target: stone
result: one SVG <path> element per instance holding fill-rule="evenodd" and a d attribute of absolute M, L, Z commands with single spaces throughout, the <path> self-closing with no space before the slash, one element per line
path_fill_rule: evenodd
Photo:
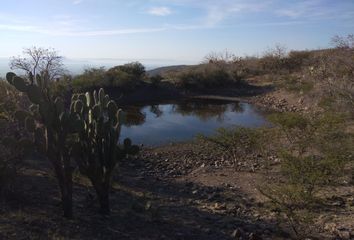
<path fill-rule="evenodd" d="M 351 233 L 348 231 L 339 231 L 338 235 L 339 235 L 341 239 L 346 240 L 350 240 L 351 238 Z"/>
<path fill-rule="evenodd" d="M 328 231 L 332 233 L 335 232 L 335 231 L 337 227 L 338 226 L 334 223 L 326 223 L 324 227 L 324 230 Z"/>
<path fill-rule="evenodd" d="M 261 240 L 262 238 L 256 234 L 254 233 L 250 233 L 249 236 L 249 240 Z"/>
<path fill-rule="evenodd" d="M 235 229 L 231 235 L 232 238 L 238 239 L 242 236 L 242 232 L 238 227 L 236 230 Z"/>
<path fill-rule="evenodd" d="M 215 203 L 214 205 L 214 209 L 217 210 L 225 210 L 226 208 L 225 204 L 223 204 Z"/>

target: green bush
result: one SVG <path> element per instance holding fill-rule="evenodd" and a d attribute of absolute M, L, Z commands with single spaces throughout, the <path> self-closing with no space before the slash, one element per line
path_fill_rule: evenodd
<path fill-rule="evenodd" d="M 145 73 L 146 72 L 145 69 L 144 65 L 143 65 L 139 62 L 131 62 L 133 63 L 128 63 L 123 65 L 112 68 L 109 70 L 118 70 L 124 72 L 133 76 L 141 80 Z"/>
<path fill-rule="evenodd" d="M 160 75 L 154 75 L 156 76 L 151 76 L 149 80 L 151 81 L 149 82 L 153 85 L 151 86 L 158 87 L 160 85 L 163 79 L 164 78 Z"/>
<path fill-rule="evenodd" d="M 84 70 L 84 73 L 75 77 L 74 78 L 72 82 L 72 86 L 74 90 L 86 89 L 95 88 L 102 86 L 104 87 L 108 85 L 106 78 L 106 71 L 103 66 L 102 68 L 89 68 Z"/>
<path fill-rule="evenodd" d="M 237 74 L 237 71 L 232 70 L 232 65 L 226 63 L 212 62 L 213 63 L 204 64 L 182 70 L 182 71 L 177 73 L 174 77 L 176 85 L 183 88 L 192 89 L 204 89 L 216 87 L 220 87 L 228 85 L 234 83 L 240 83 L 240 79 Z"/>
<path fill-rule="evenodd" d="M 310 116 L 304 116 L 298 113 L 283 113 L 271 115 L 270 119 L 277 129 L 277 136 L 271 139 L 276 142 L 278 155 L 281 160 L 281 171 L 282 177 L 281 181 L 277 183 L 273 183 L 269 186 L 261 186 L 260 191 L 270 199 L 288 219 L 296 233 L 300 234 L 294 227 L 304 221 L 303 217 L 306 212 L 310 214 L 314 206 L 320 202 L 319 198 L 316 194 L 324 187 L 338 183 L 343 175 L 343 171 L 346 165 L 350 162 L 354 152 L 353 145 L 354 135 L 345 131 L 346 117 L 339 114 L 324 113 L 320 115 Z"/>
<path fill-rule="evenodd" d="M 263 155 L 265 153 L 264 148 L 266 137 L 268 134 L 268 130 L 264 128 L 253 129 L 249 128 L 238 127 L 233 129 L 229 129 L 221 128 L 217 130 L 217 133 L 212 136 L 208 137 L 201 135 L 198 138 L 202 140 L 213 144 L 215 148 L 219 149 L 225 152 L 228 157 L 232 159 L 236 163 L 243 157 L 252 152 L 254 153 Z"/>
<path fill-rule="evenodd" d="M 99 68 L 90 68 L 85 70 L 84 73 L 75 77 L 72 82 L 73 89 L 77 92 L 85 90 L 96 89 L 102 87 L 116 87 L 121 88 L 127 90 L 133 90 L 141 84 L 145 76 L 145 68 L 140 62 L 134 62 L 123 65 L 114 67 L 107 70 L 103 67 Z"/>
<path fill-rule="evenodd" d="M 290 75 L 281 76 L 279 81 L 279 85 L 289 91 L 291 91 L 301 93 L 307 93 L 311 91 L 314 87 L 314 83 L 310 80 L 301 78 L 301 77 L 296 76 L 292 75 L 288 74 Z"/>
<path fill-rule="evenodd" d="M 302 67 L 309 65 L 311 61 L 312 57 L 312 53 L 309 51 L 290 51 L 287 56 L 284 62 L 284 67 L 288 69 L 290 73 L 291 72 L 298 71 L 302 69 Z"/>
<path fill-rule="evenodd" d="M 63 99 L 69 99 L 72 93 L 72 76 L 68 75 L 63 75 L 62 78 L 56 81 L 50 82 L 50 89 L 54 97 L 60 97 Z"/>

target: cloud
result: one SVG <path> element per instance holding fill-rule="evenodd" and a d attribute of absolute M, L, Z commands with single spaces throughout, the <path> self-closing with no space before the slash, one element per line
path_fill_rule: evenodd
<path fill-rule="evenodd" d="M 63 32 L 58 34 L 60 34 L 66 36 L 102 36 L 121 35 L 130 34 L 147 33 L 160 32 L 166 30 L 165 28 L 130 28 L 126 29 L 122 29 L 104 30 L 91 31 L 73 32 Z"/>
<path fill-rule="evenodd" d="M 71 2 L 75 5 L 81 4 L 84 0 L 74 0 Z"/>
<path fill-rule="evenodd" d="M 8 30 L 13 31 L 30 32 L 35 32 L 37 28 L 34 26 L 27 25 L 29 26 L 22 25 L 18 25 L 4 24 L 0 24 L 0 30 Z"/>
<path fill-rule="evenodd" d="M 27 25 L 29 26 L 23 25 L 0 24 L 0 30 L 4 30 L 21 32 L 36 33 L 44 34 L 54 36 L 75 36 L 80 37 L 101 36 L 105 36 L 122 35 L 129 34 L 148 33 L 159 32 L 167 30 L 167 27 L 151 28 L 131 28 L 121 29 L 99 30 L 91 30 L 79 31 L 72 29 L 59 29 L 53 28 L 49 29 L 38 26 Z"/>
<path fill-rule="evenodd" d="M 171 14 L 172 14 L 172 12 L 170 8 L 166 7 L 154 7 L 149 9 L 148 9 L 147 13 L 151 15 L 158 16 L 167 16 Z"/>
<path fill-rule="evenodd" d="M 245 13 L 262 11 L 266 9 L 274 0 L 264 0 L 261 2 L 258 0 L 217 0 L 219 1 L 211 0 L 206 0 L 202 1 L 198 0 L 152 0 L 153 2 L 161 4 L 167 4 L 188 9 L 189 8 L 198 9 L 204 12 L 199 21 L 203 24 L 208 27 L 213 27 L 219 24 L 224 20 L 233 16 L 237 14 L 240 15 Z"/>
<path fill-rule="evenodd" d="M 348 2 L 342 1 L 344 2 L 339 3 L 323 0 L 302 0 L 292 4 L 284 4 L 280 6 L 274 10 L 274 14 L 283 17 L 294 19 L 318 20 L 331 19 L 343 19 L 347 17 L 353 19 L 353 2 L 348 1 Z"/>
<path fill-rule="evenodd" d="M 214 26 L 226 19 L 232 17 L 236 15 L 241 15 L 247 13 L 258 12 L 262 11 L 266 9 L 270 3 L 270 1 L 264 1 L 261 3 L 253 1 L 221 1 L 222 3 L 217 5 L 215 4 L 211 4 L 207 5 L 207 11 L 206 24 L 209 26 Z"/>

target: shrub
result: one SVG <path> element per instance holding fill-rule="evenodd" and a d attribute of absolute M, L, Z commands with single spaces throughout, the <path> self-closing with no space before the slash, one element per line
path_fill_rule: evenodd
<path fill-rule="evenodd" d="M 324 97 L 330 97 L 335 101 L 333 105 L 337 110 L 346 111 L 354 115 L 354 64 L 353 60 L 354 56 L 354 48 L 337 48 L 324 52 L 318 56 L 318 64 L 314 66 L 310 69 L 312 78 L 316 84 L 322 91 Z"/>
<path fill-rule="evenodd" d="M 267 134 L 268 130 L 262 128 L 256 129 L 237 127 L 238 128 L 230 129 L 220 128 L 215 135 L 208 137 L 201 135 L 198 137 L 202 140 L 213 144 L 215 147 L 224 151 L 227 156 L 228 157 L 233 159 L 234 163 L 237 163 L 240 159 L 240 157 L 245 157 L 249 153 L 254 152 L 262 155 L 265 153 L 264 148 L 264 142 L 268 133 Z"/>
<path fill-rule="evenodd" d="M 106 74 L 105 76 L 106 71 L 104 67 L 100 67 L 102 68 L 89 68 L 84 70 L 84 73 L 73 78 L 72 85 L 74 89 L 75 90 L 97 88 L 101 86 L 103 87 L 108 85 L 106 79 Z"/>
<path fill-rule="evenodd" d="M 260 58 L 259 62 L 261 66 L 263 71 L 266 71 L 272 73 L 279 73 L 279 71 L 283 68 L 285 59 L 286 57 L 286 47 L 279 44 L 276 44 L 274 48 L 269 49 L 264 53 L 262 58 Z"/>
<path fill-rule="evenodd" d="M 274 183 L 269 186 L 263 186 L 259 189 L 264 195 L 268 196 L 277 207 L 286 215 L 294 230 L 298 235 L 298 232 L 294 226 L 304 221 L 304 212 L 310 213 L 314 204 L 318 201 L 316 194 L 322 187 L 334 184 L 339 180 L 342 175 L 345 165 L 351 161 L 351 157 L 353 153 L 353 135 L 344 131 L 345 121 L 345 117 L 328 113 L 314 116 L 306 117 L 298 113 L 284 113 L 280 114 L 274 114 L 269 118 L 278 128 L 276 139 L 278 156 L 281 158 L 281 167 L 282 181 L 278 183 Z"/>
<path fill-rule="evenodd" d="M 22 162 L 24 155 L 23 148 L 15 141 L 10 137 L 16 136 L 17 139 L 20 139 L 22 135 L 24 135 L 27 133 L 22 129 L 18 129 L 18 125 L 14 122 L 14 114 L 17 109 L 22 105 L 26 105 L 26 101 L 11 85 L 4 81 L 0 80 L 0 152 L 0 195 L 4 195 L 14 190 L 18 172 L 21 168 L 23 166 Z"/>
<path fill-rule="evenodd" d="M 158 87 L 160 85 L 163 79 L 164 78 L 160 75 L 154 75 L 156 76 L 151 76 L 150 79 L 150 83 L 153 85 L 151 86 Z"/>
<path fill-rule="evenodd" d="M 299 77 L 295 75 L 287 74 L 289 75 L 280 76 L 279 82 L 279 86 L 285 88 L 286 90 L 301 93 L 307 93 L 313 89 L 314 88 L 314 84 L 313 81 L 310 80 L 305 78 Z"/>
<path fill-rule="evenodd" d="M 309 65 L 312 55 L 310 51 L 290 51 L 284 61 L 284 67 L 288 69 L 290 73 L 291 72 L 292 72 L 301 70 L 303 66 Z"/>
<path fill-rule="evenodd" d="M 102 87 L 116 87 L 121 88 L 127 90 L 132 90 L 139 86 L 145 76 L 145 68 L 140 62 L 134 62 L 123 65 L 114 67 L 107 70 L 103 67 L 99 68 L 93 68 L 85 69 L 84 73 L 75 77 L 72 82 L 73 89 L 77 92 L 79 91 L 95 89 Z"/>
<path fill-rule="evenodd" d="M 117 69 L 118 70 L 129 74 L 140 80 L 142 80 L 142 78 L 144 75 L 146 71 L 145 72 L 145 67 L 139 62 L 131 62 L 133 63 L 129 63 L 119 66 L 115 67 L 109 70 Z"/>
<path fill-rule="evenodd" d="M 192 89 L 205 89 L 215 87 L 220 87 L 225 86 L 229 84 L 236 83 L 240 83 L 237 73 L 231 69 L 231 65 L 225 63 L 217 62 L 211 62 L 213 63 L 204 64 L 189 68 L 185 69 L 174 76 L 175 78 L 176 85 L 183 88 Z"/>

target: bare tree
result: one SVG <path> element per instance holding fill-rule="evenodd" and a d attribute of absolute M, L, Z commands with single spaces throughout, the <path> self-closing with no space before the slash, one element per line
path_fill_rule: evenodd
<path fill-rule="evenodd" d="M 262 55 L 265 57 L 271 57 L 279 59 L 285 58 L 287 54 L 287 49 L 285 45 L 278 43 L 277 42 L 273 48 L 268 48 L 268 50 Z"/>
<path fill-rule="evenodd" d="M 353 49 L 354 47 L 354 34 L 349 34 L 349 35 L 342 37 L 344 36 L 337 36 L 339 35 L 334 36 L 331 40 L 331 44 L 335 46 L 336 48 L 345 49 Z"/>
<path fill-rule="evenodd" d="M 22 51 L 24 56 L 12 57 L 9 65 L 12 70 L 21 70 L 25 72 L 28 76 L 32 84 L 38 73 L 43 77 L 47 78 L 47 80 L 51 81 L 65 74 L 65 70 L 62 62 L 64 57 L 58 55 L 57 51 L 51 48 L 48 49 L 39 47 L 32 47 L 30 48 L 26 48 Z"/>
<path fill-rule="evenodd" d="M 237 58 L 234 54 L 230 52 L 227 49 L 221 52 L 211 52 L 204 57 L 204 59 L 203 63 L 218 63 L 222 62 L 223 63 L 229 63 L 233 61 Z"/>

